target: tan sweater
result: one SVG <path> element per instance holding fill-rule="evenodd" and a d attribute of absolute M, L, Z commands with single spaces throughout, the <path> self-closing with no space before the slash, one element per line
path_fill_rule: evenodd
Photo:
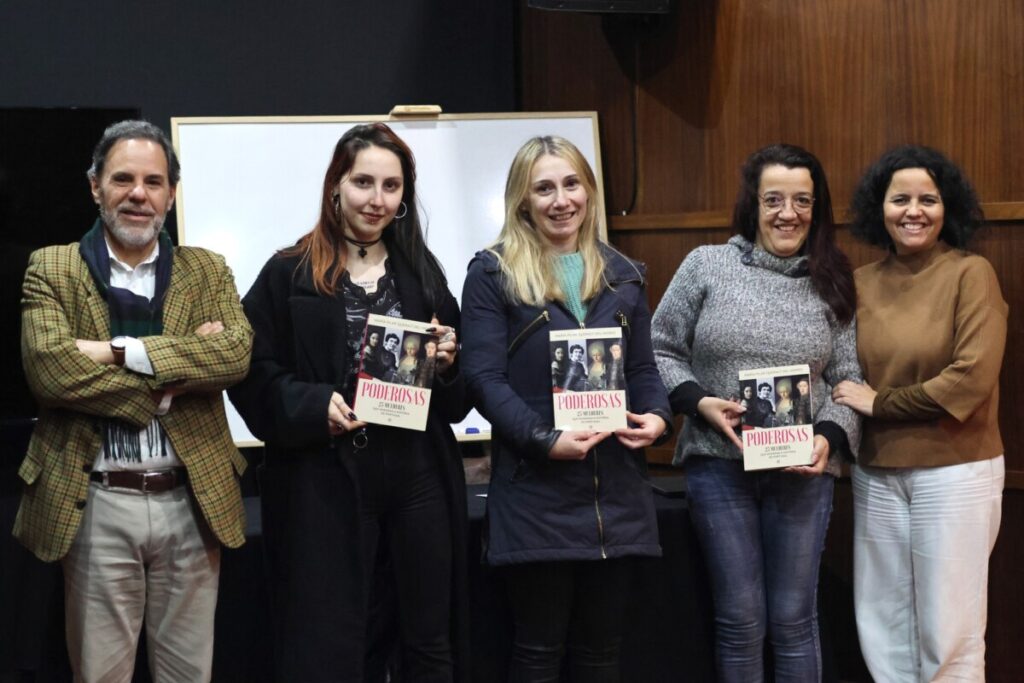
<path fill-rule="evenodd" d="M 859 268 L 855 274 L 858 296 L 858 354 L 865 379 L 878 393 L 873 406 L 874 417 L 866 420 L 858 463 L 884 467 L 939 466 L 989 459 L 1004 453 L 998 425 L 998 380 L 1006 340 L 1008 308 L 993 269 L 985 258 L 951 248 L 941 241 L 926 253 L 903 257 L 892 254 L 881 261 Z"/>

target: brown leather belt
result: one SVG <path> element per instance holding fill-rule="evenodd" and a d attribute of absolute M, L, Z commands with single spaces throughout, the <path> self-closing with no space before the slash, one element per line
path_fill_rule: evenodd
<path fill-rule="evenodd" d="M 90 480 L 112 487 L 132 489 L 146 493 L 161 493 L 186 484 L 188 480 L 186 468 L 178 468 L 169 470 L 145 472 L 127 471 L 91 472 Z"/>

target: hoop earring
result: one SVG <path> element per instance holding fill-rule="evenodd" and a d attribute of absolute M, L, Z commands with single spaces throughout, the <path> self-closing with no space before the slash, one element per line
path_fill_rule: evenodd
<path fill-rule="evenodd" d="M 405 217 L 408 213 L 408 208 L 405 202 L 401 202 L 402 211 L 401 215 L 397 214 L 394 216 L 394 220 L 399 220 Z"/>

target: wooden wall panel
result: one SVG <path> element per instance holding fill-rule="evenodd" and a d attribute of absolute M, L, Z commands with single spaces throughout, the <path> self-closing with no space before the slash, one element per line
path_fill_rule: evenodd
<path fill-rule="evenodd" d="M 620 142 L 631 152 L 628 95 L 637 95 L 641 184 L 637 211 L 642 214 L 720 210 L 732 203 L 737 167 L 751 150 L 770 142 L 785 141 L 807 146 L 821 158 L 829 172 L 837 204 L 844 204 L 863 167 L 886 148 L 905 141 L 936 145 L 962 164 L 988 203 L 1024 200 L 1024 158 L 1019 152 L 1024 130 L 1024 9 L 1019 0 L 828 0 L 679 0 L 675 15 L 643 19 L 522 9 L 522 105 L 525 110 L 597 107 L 610 147 Z M 605 149 L 611 164 L 605 168 L 611 194 L 617 201 L 633 180 L 628 155 Z"/>
<path fill-rule="evenodd" d="M 631 109 L 633 97 L 633 72 L 627 63 L 632 57 L 618 54 L 620 24 L 612 24 L 608 36 L 604 32 L 602 18 L 597 15 L 573 14 L 573 20 L 565 22 L 532 21 L 535 11 L 531 10 L 522 17 L 530 21 L 523 27 L 531 45 L 538 45 L 537 50 L 522 43 L 520 53 L 521 74 L 542 74 L 540 78 L 524 77 L 521 83 L 524 102 L 543 97 L 547 105 L 526 110 L 564 111 L 598 111 L 603 168 L 605 172 L 605 197 L 607 211 L 617 213 L 628 206 L 633 187 Z M 563 45 L 567 50 L 553 52 L 540 46 Z M 533 86 L 544 82 L 544 94 L 535 90 Z M 574 51 L 571 46 L 587 45 L 585 51 Z M 541 12 L 542 15 L 561 16 L 557 13 Z"/>
<path fill-rule="evenodd" d="M 902 0 L 679 0 L 674 15 L 641 18 L 541 11 L 520 6 L 522 108 L 528 110 L 596 109 L 599 113 L 612 240 L 626 252 L 649 263 L 652 305 L 656 303 L 680 261 L 695 245 L 725 241 L 741 162 L 754 148 L 779 140 L 804 145 L 823 159 L 839 218 L 863 169 L 886 148 L 905 141 L 933 145 L 957 160 L 971 177 L 993 221 L 975 247 L 994 264 L 1011 307 L 1009 343 L 1001 384 L 1003 425 L 1010 485 L 1024 488 L 1024 450 L 1013 447 L 1024 439 L 1024 422 L 1009 414 L 1012 406 L 1024 405 L 1023 367 L 1014 352 L 1024 340 L 1024 322 L 1017 310 L 1024 306 L 1024 274 L 1015 264 L 1024 262 L 1024 168 L 1024 40 L 1024 4 L 1019 0 Z M 637 112 L 638 199 L 631 216 L 618 215 L 633 193 L 632 105 Z M 857 266 L 879 257 L 881 253 L 840 234 L 840 241 Z M 660 460 L 668 451 L 651 454 Z"/>
<path fill-rule="evenodd" d="M 1010 306 L 1008 341 L 1001 379 L 1001 424 L 1008 472 L 1001 534 L 991 561 L 987 678 L 995 683 L 1022 680 L 1024 661 L 1019 654 L 1024 584 L 1019 578 L 1024 549 L 1024 422 L 1017 413 L 1024 400 L 1024 314 L 1024 48 L 1024 0 L 678 0 L 674 15 L 642 18 L 532 11 L 520 0 L 521 106 L 525 110 L 595 109 L 599 112 L 612 241 L 625 252 L 649 264 L 651 304 L 655 305 L 685 254 L 700 244 L 725 242 L 741 162 L 754 149 L 777 140 L 803 145 L 817 154 L 826 168 L 839 219 L 864 168 L 887 148 L 900 143 L 929 144 L 958 161 L 975 184 L 991 222 L 973 246 L 993 263 Z M 833 656 L 843 680 L 866 681 L 851 614 L 827 627 L 850 648 Z M 822 567 L 847 581 L 841 595 L 826 598 L 851 603 L 849 534 L 831 533 Z M 856 242 L 842 229 L 839 242 L 856 266 L 878 259 L 881 252 Z M 632 215 L 619 215 L 633 189 L 632 107 L 637 115 L 638 198 Z M 849 531 L 851 511 L 848 497 L 838 496 L 832 526 Z M 647 452 L 652 462 L 669 462 L 671 445 Z M 848 480 L 836 490 L 848 493 Z"/>

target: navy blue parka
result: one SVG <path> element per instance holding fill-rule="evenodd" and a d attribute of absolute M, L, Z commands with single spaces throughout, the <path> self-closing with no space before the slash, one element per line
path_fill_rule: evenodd
<path fill-rule="evenodd" d="M 580 328 L 580 323 L 560 301 L 536 307 L 509 300 L 496 256 L 483 250 L 471 261 L 463 292 L 461 367 L 476 406 L 492 426 L 492 473 L 488 497 L 486 560 L 492 565 L 561 560 L 591 560 L 628 556 L 661 556 L 652 496 L 642 449 L 628 450 L 612 434 L 580 461 L 551 460 L 547 455 L 560 433 L 554 429 L 549 334 L 552 330 Z M 608 246 L 600 244 L 606 263 L 604 288 L 589 302 L 584 327 L 622 326 L 628 408 L 633 413 L 655 413 L 671 424 L 671 409 L 653 357 L 643 267 Z"/>

